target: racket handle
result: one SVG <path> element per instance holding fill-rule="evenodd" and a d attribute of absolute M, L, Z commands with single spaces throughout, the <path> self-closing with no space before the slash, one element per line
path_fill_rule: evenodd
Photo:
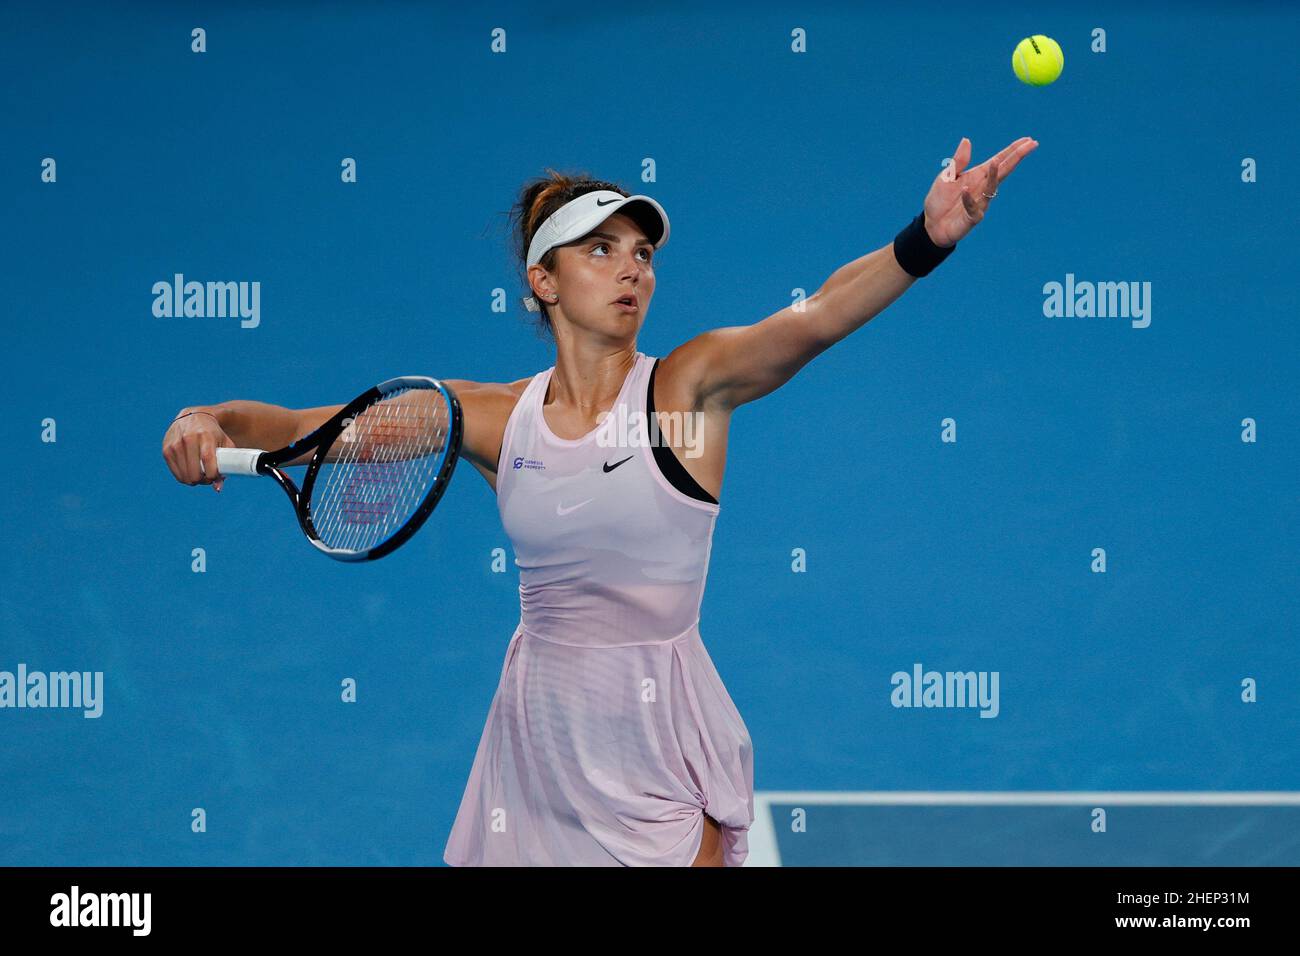
<path fill-rule="evenodd" d="M 222 476 L 259 476 L 256 466 L 259 457 L 263 454 L 262 450 L 254 449 L 222 447 L 215 450 L 218 470 Z"/>

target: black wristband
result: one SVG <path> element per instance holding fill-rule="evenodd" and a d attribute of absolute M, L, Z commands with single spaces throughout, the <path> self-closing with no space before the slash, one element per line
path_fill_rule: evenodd
<path fill-rule="evenodd" d="M 897 262 L 907 273 L 918 278 L 927 276 L 955 250 L 956 246 L 944 247 L 937 246 L 930 238 L 924 227 L 924 211 L 898 233 L 893 242 L 893 249 Z"/>

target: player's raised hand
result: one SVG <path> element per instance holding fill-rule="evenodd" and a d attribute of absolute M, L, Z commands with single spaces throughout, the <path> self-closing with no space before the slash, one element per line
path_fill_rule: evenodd
<path fill-rule="evenodd" d="M 952 158 L 952 163 L 937 176 L 924 201 L 925 227 L 932 241 L 942 247 L 950 247 L 966 236 L 983 217 L 991 201 L 997 194 L 999 185 L 1008 177 L 1022 158 L 1037 148 L 1038 142 L 1030 137 L 1022 137 L 979 165 L 966 169 L 971 155 L 971 142 L 963 136 Z"/>

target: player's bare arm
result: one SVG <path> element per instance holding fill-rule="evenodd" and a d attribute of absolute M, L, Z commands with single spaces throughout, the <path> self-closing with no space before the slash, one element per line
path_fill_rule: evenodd
<path fill-rule="evenodd" d="M 469 460 L 495 492 L 496 471 L 505 427 L 512 409 L 529 380 L 528 378 L 509 383 L 483 383 L 467 380 L 445 379 L 445 384 L 454 391 L 460 402 L 464 419 L 464 429 L 460 457 Z"/>
<path fill-rule="evenodd" d="M 692 408 L 729 410 L 762 397 L 784 384 L 814 357 L 868 322 L 903 294 L 917 278 L 901 267 L 892 242 L 841 267 L 811 296 L 751 325 L 717 328 L 698 335 L 672 352 L 664 361 L 664 370 L 688 396 Z M 936 177 L 924 202 L 924 230 L 935 247 L 952 248 L 982 220 L 1001 183 L 1039 143 L 1023 136 L 983 163 L 967 169 L 971 154 L 970 141 L 963 137 L 947 168 Z"/>

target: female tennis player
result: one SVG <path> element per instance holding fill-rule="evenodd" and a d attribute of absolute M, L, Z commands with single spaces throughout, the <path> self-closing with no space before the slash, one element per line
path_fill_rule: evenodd
<path fill-rule="evenodd" d="M 925 198 L 922 212 L 888 244 L 839 268 L 801 307 L 788 306 L 756 324 L 707 330 L 658 359 L 637 351 L 637 340 L 655 291 L 654 255 L 669 240 L 669 217 L 657 201 L 608 183 L 554 173 L 527 185 L 511 214 L 529 295 L 525 302 L 557 344 L 554 366 L 511 384 L 447 380 L 462 402 L 465 419 L 462 453 L 491 485 L 520 570 L 520 613 L 443 859 L 451 865 L 741 865 L 753 816 L 752 748 L 748 731 L 702 643 L 699 620 L 733 409 L 778 389 L 811 359 L 870 320 L 939 264 L 984 216 L 1000 184 L 1038 143 L 1024 136 L 979 166 L 967 168 L 972 149 L 965 137 Z M 178 481 L 221 485 L 214 448 L 230 445 L 275 449 L 311 432 L 341 406 L 291 410 L 252 401 L 186 408 L 164 437 L 164 456 Z"/>

